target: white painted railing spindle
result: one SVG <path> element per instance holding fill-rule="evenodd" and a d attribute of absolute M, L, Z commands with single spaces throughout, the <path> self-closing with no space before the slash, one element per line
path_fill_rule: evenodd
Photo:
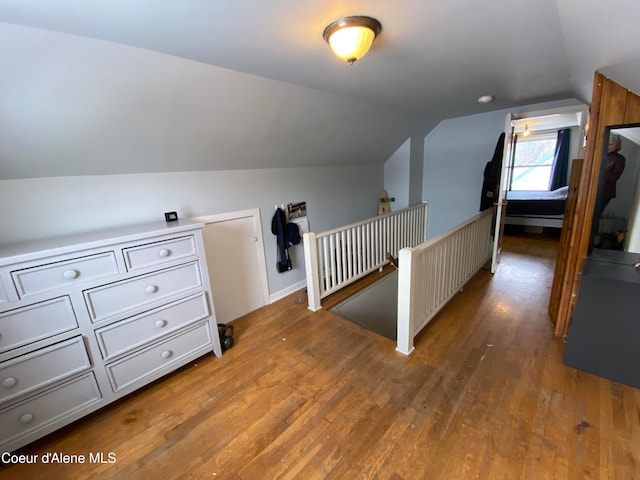
<path fill-rule="evenodd" d="M 318 300 L 314 297 L 313 305 L 309 294 L 309 308 L 314 311 L 320 308 L 320 299 L 365 276 L 388 263 L 387 252 L 397 258 L 400 249 L 417 245 L 426 239 L 426 217 L 428 204 L 425 202 L 412 207 L 336 229 L 316 234 L 304 236 L 305 262 L 315 262 L 315 268 L 306 267 L 308 292 L 319 290 Z"/>

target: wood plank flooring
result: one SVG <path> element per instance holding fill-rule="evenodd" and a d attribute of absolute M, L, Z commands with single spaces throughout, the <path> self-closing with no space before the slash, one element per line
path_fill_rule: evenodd
<path fill-rule="evenodd" d="M 514 235 L 505 238 L 503 260 L 496 275 L 481 270 L 416 340 L 416 352 L 408 358 L 394 351 L 394 342 L 364 330 L 324 310 L 313 313 L 293 295 L 235 321 L 236 345 L 219 359 L 209 355 L 133 395 L 27 447 L 20 453 L 41 455 L 57 451 L 66 454 L 115 453 L 115 463 L 10 465 L 0 468 L 0 478 L 7 479 L 169 479 L 188 478 L 243 479 L 509 479 L 640 479 L 640 391 L 562 365 L 563 341 L 554 337 L 547 310 L 558 240 Z"/>

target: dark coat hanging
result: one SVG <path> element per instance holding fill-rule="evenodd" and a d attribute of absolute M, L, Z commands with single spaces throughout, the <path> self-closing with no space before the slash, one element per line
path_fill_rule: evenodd
<path fill-rule="evenodd" d="M 503 156 L 505 137 L 505 132 L 501 133 L 494 152 L 493 157 L 485 166 L 483 177 L 483 181 L 480 205 L 480 212 L 492 207 L 495 201 L 497 201 L 498 195 L 499 184 L 503 161 Z"/>

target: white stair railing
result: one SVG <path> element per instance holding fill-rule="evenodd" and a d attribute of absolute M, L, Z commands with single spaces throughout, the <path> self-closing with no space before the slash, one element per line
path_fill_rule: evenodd
<path fill-rule="evenodd" d="M 492 237 L 492 210 L 487 210 L 448 232 L 413 248 L 403 248 L 399 254 L 397 329 L 397 351 L 407 355 L 411 354 L 414 349 L 414 338 L 481 267 L 491 258 L 493 242 Z"/>
<path fill-rule="evenodd" d="M 388 263 L 387 254 L 397 256 L 400 249 L 417 245 L 424 241 L 426 233 L 427 202 L 415 206 L 317 234 L 312 232 L 303 234 L 307 284 L 308 308 L 314 311 L 321 309 L 321 299 L 376 270 Z"/>

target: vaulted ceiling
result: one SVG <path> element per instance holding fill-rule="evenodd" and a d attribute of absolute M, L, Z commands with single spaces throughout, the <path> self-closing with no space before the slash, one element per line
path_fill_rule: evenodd
<path fill-rule="evenodd" d="M 0 178 L 77 174 L 99 174 L 156 171 L 275 167 L 384 162 L 411 133 L 424 133 L 443 119 L 562 98 L 576 98 L 589 104 L 595 70 L 640 93 L 640 2 L 636 0 L 429 0 L 328 0 L 317 2 L 294 0 L 55 0 L 0 0 Z M 337 17 L 362 13 L 379 19 L 384 29 L 368 54 L 351 66 L 335 58 L 322 38 L 323 28 Z M 477 103 L 478 96 L 491 93 L 497 100 L 488 106 Z"/>

